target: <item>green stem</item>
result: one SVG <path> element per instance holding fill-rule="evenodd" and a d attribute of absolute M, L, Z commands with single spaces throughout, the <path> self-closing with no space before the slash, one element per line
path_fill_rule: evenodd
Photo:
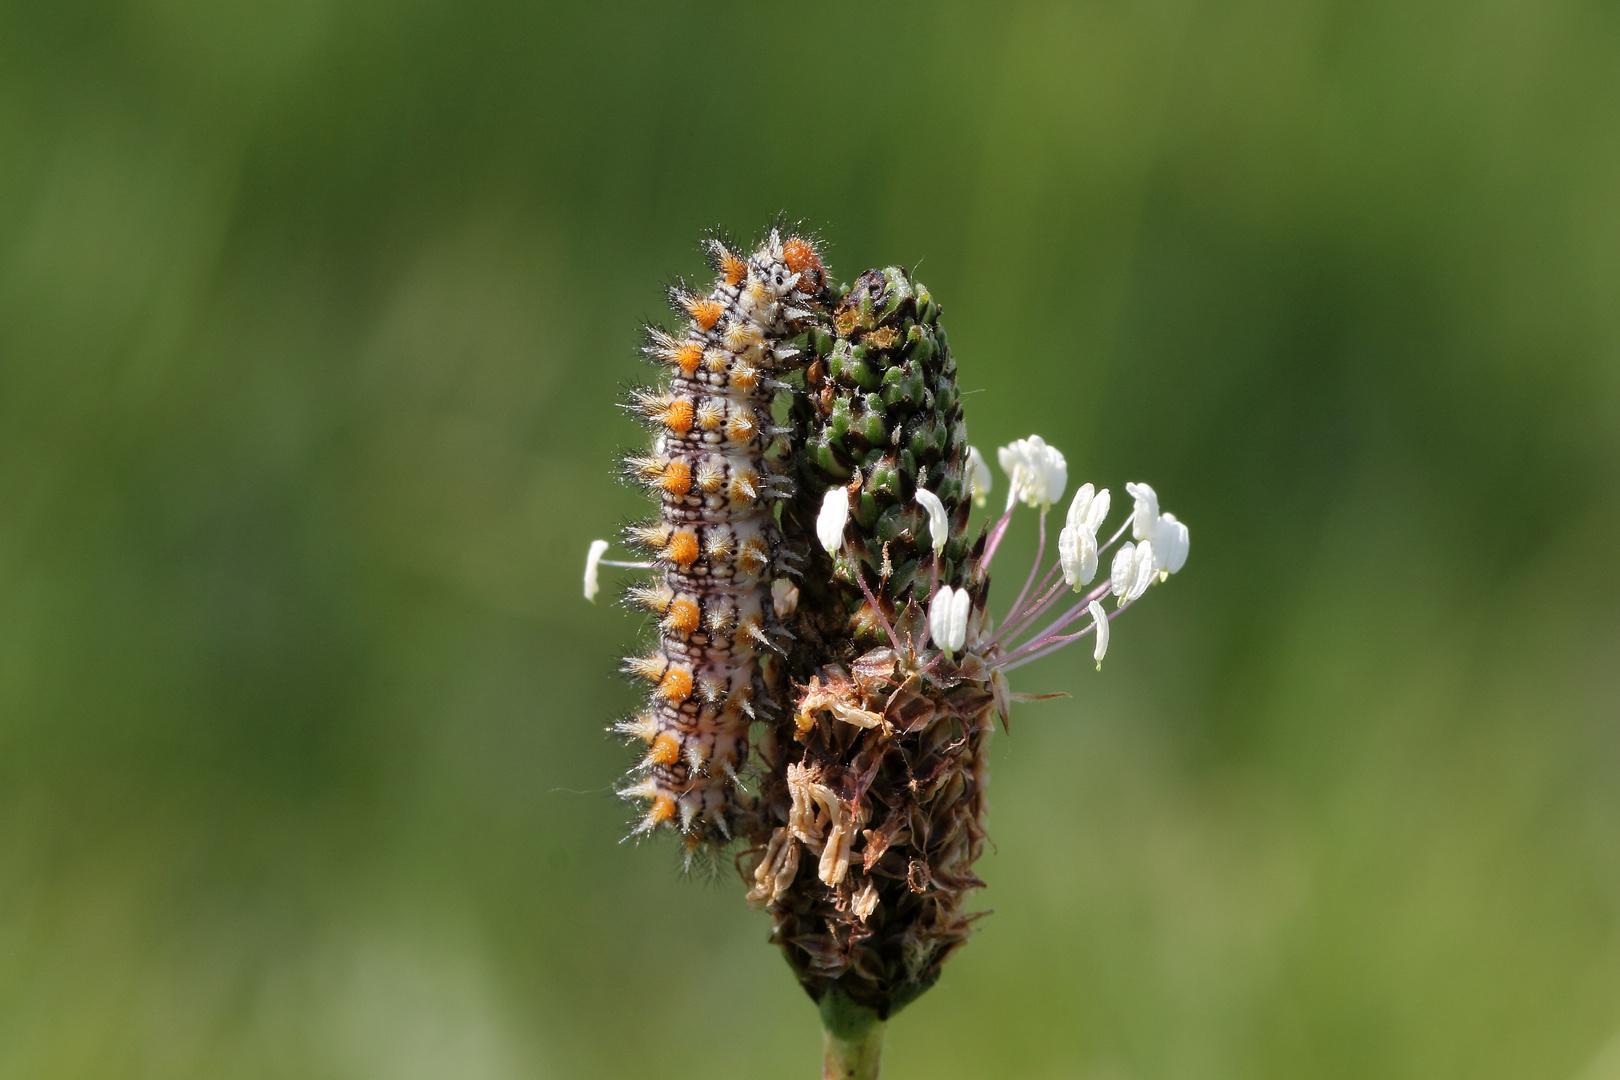
<path fill-rule="evenodd" d="M 883 1036 L 887 1024 L 874 1011 L 852 1001 L 836 988 L 827 993 L 820 1004 L 825 1035 L 822 1080 L 878 1080 Z"/>
<path fill-rule="evenodd" d="M 845 1039 L 829 1031 L 825 1033 L 822 1080 L 878 1080 L 883 1033 L 886 1026 L 883 1022 L 876 1022 L 854 1040 Z"/>

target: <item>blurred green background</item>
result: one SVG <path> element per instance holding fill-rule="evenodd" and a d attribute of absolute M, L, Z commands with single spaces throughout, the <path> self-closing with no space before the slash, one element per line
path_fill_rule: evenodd
<path fill-rule="evenodd" d="M 620 844 L 628 814 L 609 792 L 629 755 L 601 730 L 636 699 L 613 669 L 639 633 L 636 619 L 578 596 L 585 546 L 646 505 L 610 476 L 613 455 L 642 438 L 613 402 L 648 371 L 633 355 L 641 319 L 663 317 L 660 283 L 702 271 L 694 241 L 714 223 L 751 237 L 781 209 L 821 228 L 835 275 L 904 262 L 942 299 L 981 448 L 1038 432 L 1067 452 L 1074 483 L 1149 480 L 1193 532 L 1189 567 L 1120 624 L 1100 675 L 1083 649 L 1021 671 L 1021 689 L 1072 691 L 1073 699 L 1021 708 L 996 744 L 987 921 L 935 990 L 891 1024 L 886 1077 L 905 1078 L 1620 1078 L 1620 8 L 1570 0 L 551 6 L 479 0 L 38 0 L 0 6 L 0 1078 L 807 1078 L 817 1068 L 817 1020 L 732 880 L 683 880 L 670 844 Z M 1027 511 L 1000 562 L 1017 576 L 1034 546 Z"/>

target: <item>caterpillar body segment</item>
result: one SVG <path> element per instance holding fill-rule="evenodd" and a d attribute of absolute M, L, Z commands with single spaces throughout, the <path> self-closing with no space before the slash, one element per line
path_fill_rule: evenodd
<path fill-rule="evenodd" d="M 813 242 L 774 231 L 752 256 L 744 258 L 721 238 L 705 242 L 706 255 L 718 276 L 709 293 L 700 295 L 678 284 L 669 291 L 671 306 L 686 322 L 678 332 L 648 327 L 643 352 L 666 371 L 657 388 L 635 393 L 628 404 L 653 431 L 651 452 L 626 458 L 625 474 L 645 486 L 658 502 L 657 518 L 631 527 L 626 534 L 662 568 L 661 580 L 632 588 L 626 600 L 656 616 L 659 638 L 654 653 L 626 661 L 626 669 L 652 686 L 646 710 L 616 729 L 642 746 L 642 757 L 621 795 L 642 804 L 636 834 L 667 826 L 682 832 L 688 850 L 731 839 L 752 801 L 738 783 L 749 764 L 749 727 L 762 711 L 774 713 L 765 670 L 782 634 L 770 593 L 774 577 L 797 570 L 785 564 L 774 504 L 792 494 L 792 480 L 774 469 L 768 453 L 780 434 L 771 417 L 772 398 L 788 386 L 781 378 L 800 364 L 800 350 L 786 344 L 801 332 L 825 284 L 825 272 Z"/>

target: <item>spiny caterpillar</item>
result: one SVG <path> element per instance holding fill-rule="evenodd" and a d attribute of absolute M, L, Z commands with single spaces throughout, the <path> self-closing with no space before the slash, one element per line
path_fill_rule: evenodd
<path fill-rule="evenodd" d="M 647 328 L 646 356 L 666 367 L 667 378 L 658 388 L 634 393 L 631 405 L 656 432 L 650 454 L 627 457 L 625 471 L 659 497 L 660 515 L 626 530 L 630 541 L 649 553 L 663 572 L 663 581 L 630 588 L 628 601 L 658 616 L 659 645 L 649 656 L 628 658 L 625 669 L 654 683 L 645 711 L 615 726 L 617 731 L 647 744 L 640 780 L 621 790 L 622 797 L 647 801 L 637 834 L 668 824 L 683 834 L 688 855 L 701 844 L 731 840 L 751 802 L 738 783 L 749 756 L 749 727 L 762 711 L 775 712 L 765 666 L 786 632 L 777 621 L 770 596 L 773 576 L 793 571 L 793 553 L 784 549 L 773 506 L 793 492 L 788 475 L 774 469 L 769 451 L 779 434 L 770 414 L 773 398 L 789 387 L 777 377 L 798 364 L 800 352 L 786 344 L 801 331 L 825 285 L 825 272 L 813 241 L 773 231 L 746 261 L 718 237 L 704 243 L 718 280 L 705 297 L 677 285 L 668 291 L 672 307 L 689 321 L 679 337 L 655 326 Z"/>

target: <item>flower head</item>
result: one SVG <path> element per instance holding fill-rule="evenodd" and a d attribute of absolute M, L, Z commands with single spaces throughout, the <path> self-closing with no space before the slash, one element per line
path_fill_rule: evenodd
<path fill-rule="evenodd" d="M 827 490 L 816 522 L 816 532 L 821 545 L 829 552 L 836 552 L 840 546 L 850 510 L 849 495 L 844 487 L 832 487 Z"/>
<path fill-rule="evenodd" d="M 593 540 L 589 547 L 584 575 L 584 597 L 592 603 L 599 590 L 599 568 L 602 558 L 609 546 L 608 540 Z"/>
<path fill-rule="evenodd" d="M 971 486 L 973 504 L 983 507 L 992 488 L 992 474 L 977 447 L 969 445 L 968 449 L 967 464 L 967 471 Z"/>
<path fill-rule="evenodd" d="M 1038 434 L 1019 440 L 998 450 L 1000 465 L 1009 476 L 1010 488 L 1007 506 L 1009 510 L 1019 500 L 1032 507 L 1045 510 L 1061 498 L 1067 483 L 1067 468 L 1063 453 L 1048 445 Z"/>
<path fill-rule="evenodd" d="M 932 548 L 936 556 L 942 552 L 949 535 L 949 523 L 943 503 L 935 494 L 919 486 L 915 496 L 916 502 L 927 511 L 929 518 L 929 525 Z"/>

